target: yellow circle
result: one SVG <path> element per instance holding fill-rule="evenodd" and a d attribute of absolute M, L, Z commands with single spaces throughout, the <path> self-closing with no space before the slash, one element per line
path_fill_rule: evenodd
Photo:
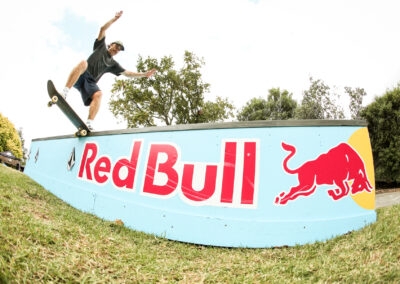
<path fill-rule="evenodd" d="M 352 146 L 354 150 L 356 150 L 364 162 L 367 177 L 370 183 L 373 188 L 371 192 L 364 191 L 353 195 L 350 194 L 354 201 L 360 206 L 366 209 L 375 209 L 375 184 L 374 169 L 372 151 L 367 127 L 356 130 L 348 140 L 348 144 Z"/>

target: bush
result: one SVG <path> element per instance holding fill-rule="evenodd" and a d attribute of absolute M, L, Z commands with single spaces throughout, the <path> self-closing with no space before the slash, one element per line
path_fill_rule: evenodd
<path fill-rule="evenodd" d="M 17 131 L 12 123 L 5 117 L 0 114 L 0 152 L 9 151 L 13 153 L 16 158 L 22 159 L 23 157 L 22 146 L 20 138 Z"/>
<path fill-rule="evenodd" d="M 393 182 L 400 183 L 400 109 L 400 85 L 392 90 L 388 90 L 382 97 L 377 97 L 374 102 L 369 105 L 361 112 L 361 116 L 368 121 L 368 125 L 371 142 L 374 161 L 376 180 L 378 181 L 391 183 Z"/>
<path fill-rule="evenodd" d="M 238 112 L 237 117 L 238 121 L 268 120 L 285 120 L 294 118 L 295 111 L 297 106 L 297 102 L 292 98 L 293 95 L 286 90 L 281 91 L 279 88 L 274 88 L 269 90 L 269 92 L 267 100 L 260 98 L 254 98 L 247 102 L 245 106 Z"/>

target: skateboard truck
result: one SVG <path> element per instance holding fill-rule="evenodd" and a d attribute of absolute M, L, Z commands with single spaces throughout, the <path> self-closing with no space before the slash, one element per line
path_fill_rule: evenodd
<path fill-rule="evenodd" d="M 76 137 L 83 137 L 87 135 L 87 131 L 84 129 L 80 129 L 73 135 Z"/>
<path fill-rule="evenodd" d="M 50 107 L 58 102 L 58 97 L 56 96 L 54 96 L 50 99 L 52 100 L 48 102 L 48 107 Z"/>

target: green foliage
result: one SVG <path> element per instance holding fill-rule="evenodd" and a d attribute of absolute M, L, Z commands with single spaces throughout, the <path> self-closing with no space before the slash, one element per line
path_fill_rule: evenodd
<path fill-rule="evenodd" d="M 336 94 L 331 92 L 329 86 L 325 84 L 321 79 L 315 80 L 310 76 L 310 86 L 308 90 L 304 91 L 302 101 L 300 107 L 296 111 L 296 118 L 301 119 L 343 119 L 344 115 L 343 111 L 340 106 L 337 105 L 336 102 L 340 97 Z"/>
<path fill-rule="evenodd" d="M 20 138 L 17 131 L 12 123 L 5 117 L 0 114 L 0 152 L 8 151 L 12 152 L 14 156 L 21 159 L 23 156 L 22 146 Z"/>
<path fill-rule="evenodd" d="M 357 88 L 353 89 L 350 87 L 345 87 L 345 92 L 349 95 L 350 99 L 350 104 L 349 106 L 351 114 L 351 118 L 354 119 L 360 119 L 361 117 L 361 112 L 363 108 L 362 105 L 363 97 L 367 95 L 367 94 L 363 88 Z"/>
<path fill-rule="evenodd" d="M 274 88 L 269 90 L 268 100 L 261 98 L 254 98 L 247 102 L 245 106 L 238 112 L 237 117 L 239 121 L 266 120 L 284 120 L 289 119 L 294 117 L 296 106 L 297 108 L 297 102 L 293 99 L 291 94 L 285 89 L 282 93 L 279 88 Z"/>
<path fill-rule="evenodd" d="M 269 93 L 267 103 L 267 110 L 269 115 L 268 119 L 277 120 L 284 120 L 293 118 L 297 107 L 297 102 L 292 98 L 292 94 L 285 90 L 282 93 L 279 88 L 274 88 L 269 90 Z"/>
<path fill-rule="evenodd" d="M 128 127 L 153 126 L 162 121 L 165 125 L 220 121 L 234 115 L 232 113 L 234 106 L 225 99 L 217 98 L 216 102 L 206 102 L 203 95 L 208 92 L 210 85 L 202 81 L 200 69 L 204 64 L 203 60 L 196 57 L 193 53 L 186 51 L 184 57 L 184 66 L 179 70 L 174 69 L 175 64 L 172 57 L 164 57 L 160 60 L 148 57 L 145 61 L 141 56 L 138 60 L 137 69 L 141 73 L 154 68 L 158 70 L 153 77 L 147 78 L 117 80 L 113 86 L 112 95 L 110 102 L 110 110 L 116 116 L 128 122 Z"/>
<path fill-rule="evenodd" d="M 19 128 L 18 130 L 18 134 L 20 138 L 21 144 L 22 154 L 23 152 L 22 159 L 22 164 L 25 165 L 26 163 L 27 158 L 28 154 L 28 151 L 26 147 L 25 146 L 25 140 L 23 136 L 23 128 Z"/>
<path fill-rule="evenodd" d="M 268 119 L 267 108 L 267 102 L 265 99 L 261 98 L 252 98 L 251 100 L 247 102 L 245 106 L 239 111 L 237 115 L 237 120 L 241 121 L 265 120 Z"/>
<path fill-rule="evenodd" d="M 208 101 L 203 104 L 203 108 L 199 111 L 197 118 L 198 119 L 193 122 L 197 123 L 216 122 L 217 122 L 234 116 L 233 112 L 234 106 L 229 102 L 227 98 L 216 97 L 216 102 L 214 102 Z"/>
<path fill-rule="evenodd" d="M 369 105 L 361 112 L 361 116 L 368 121 L 368 125 L 372 148 L 373 154 L 376 178 L 378 181 L 393 182 L 400 182 L 400 85 L 392 90 L 388 90 L 382 97 L 375 98 L 375 101 Z"/>

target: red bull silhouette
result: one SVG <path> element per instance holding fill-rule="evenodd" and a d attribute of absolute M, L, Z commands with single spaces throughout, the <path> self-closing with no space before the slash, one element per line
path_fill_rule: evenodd
<path fill-rule="evenodd" d="M 314 193 L 318 185 L 333 185 L 338 187 L 328 190 L 328 194 L 335 200 L 341 199 L 350 193 L 354 195 L 363 191 L 371 192 L 373 188 L 370 183 L 367 176 L 364 163 L 362 159 L 356 151 L 348 143 L 342 143 L 331 149 L 326 153 L 321 155 L 314 160 L 308 161 L 295 170 L 288 169 L 287 162 L 295 155 L 296 151 L 295 147 L 282 142 L 282 148 L 291 153 L 283 160 L 283 168 L 289 174 L 298 174 L 299 185 L 292 187 L 288 193 L 282 192 L 275 200 L 276 204 L 285 205 L 289 200 L 294 200 L 301 196 L 308 196 Z M 349 182 L 352 182 L 350 187 Z"/>

